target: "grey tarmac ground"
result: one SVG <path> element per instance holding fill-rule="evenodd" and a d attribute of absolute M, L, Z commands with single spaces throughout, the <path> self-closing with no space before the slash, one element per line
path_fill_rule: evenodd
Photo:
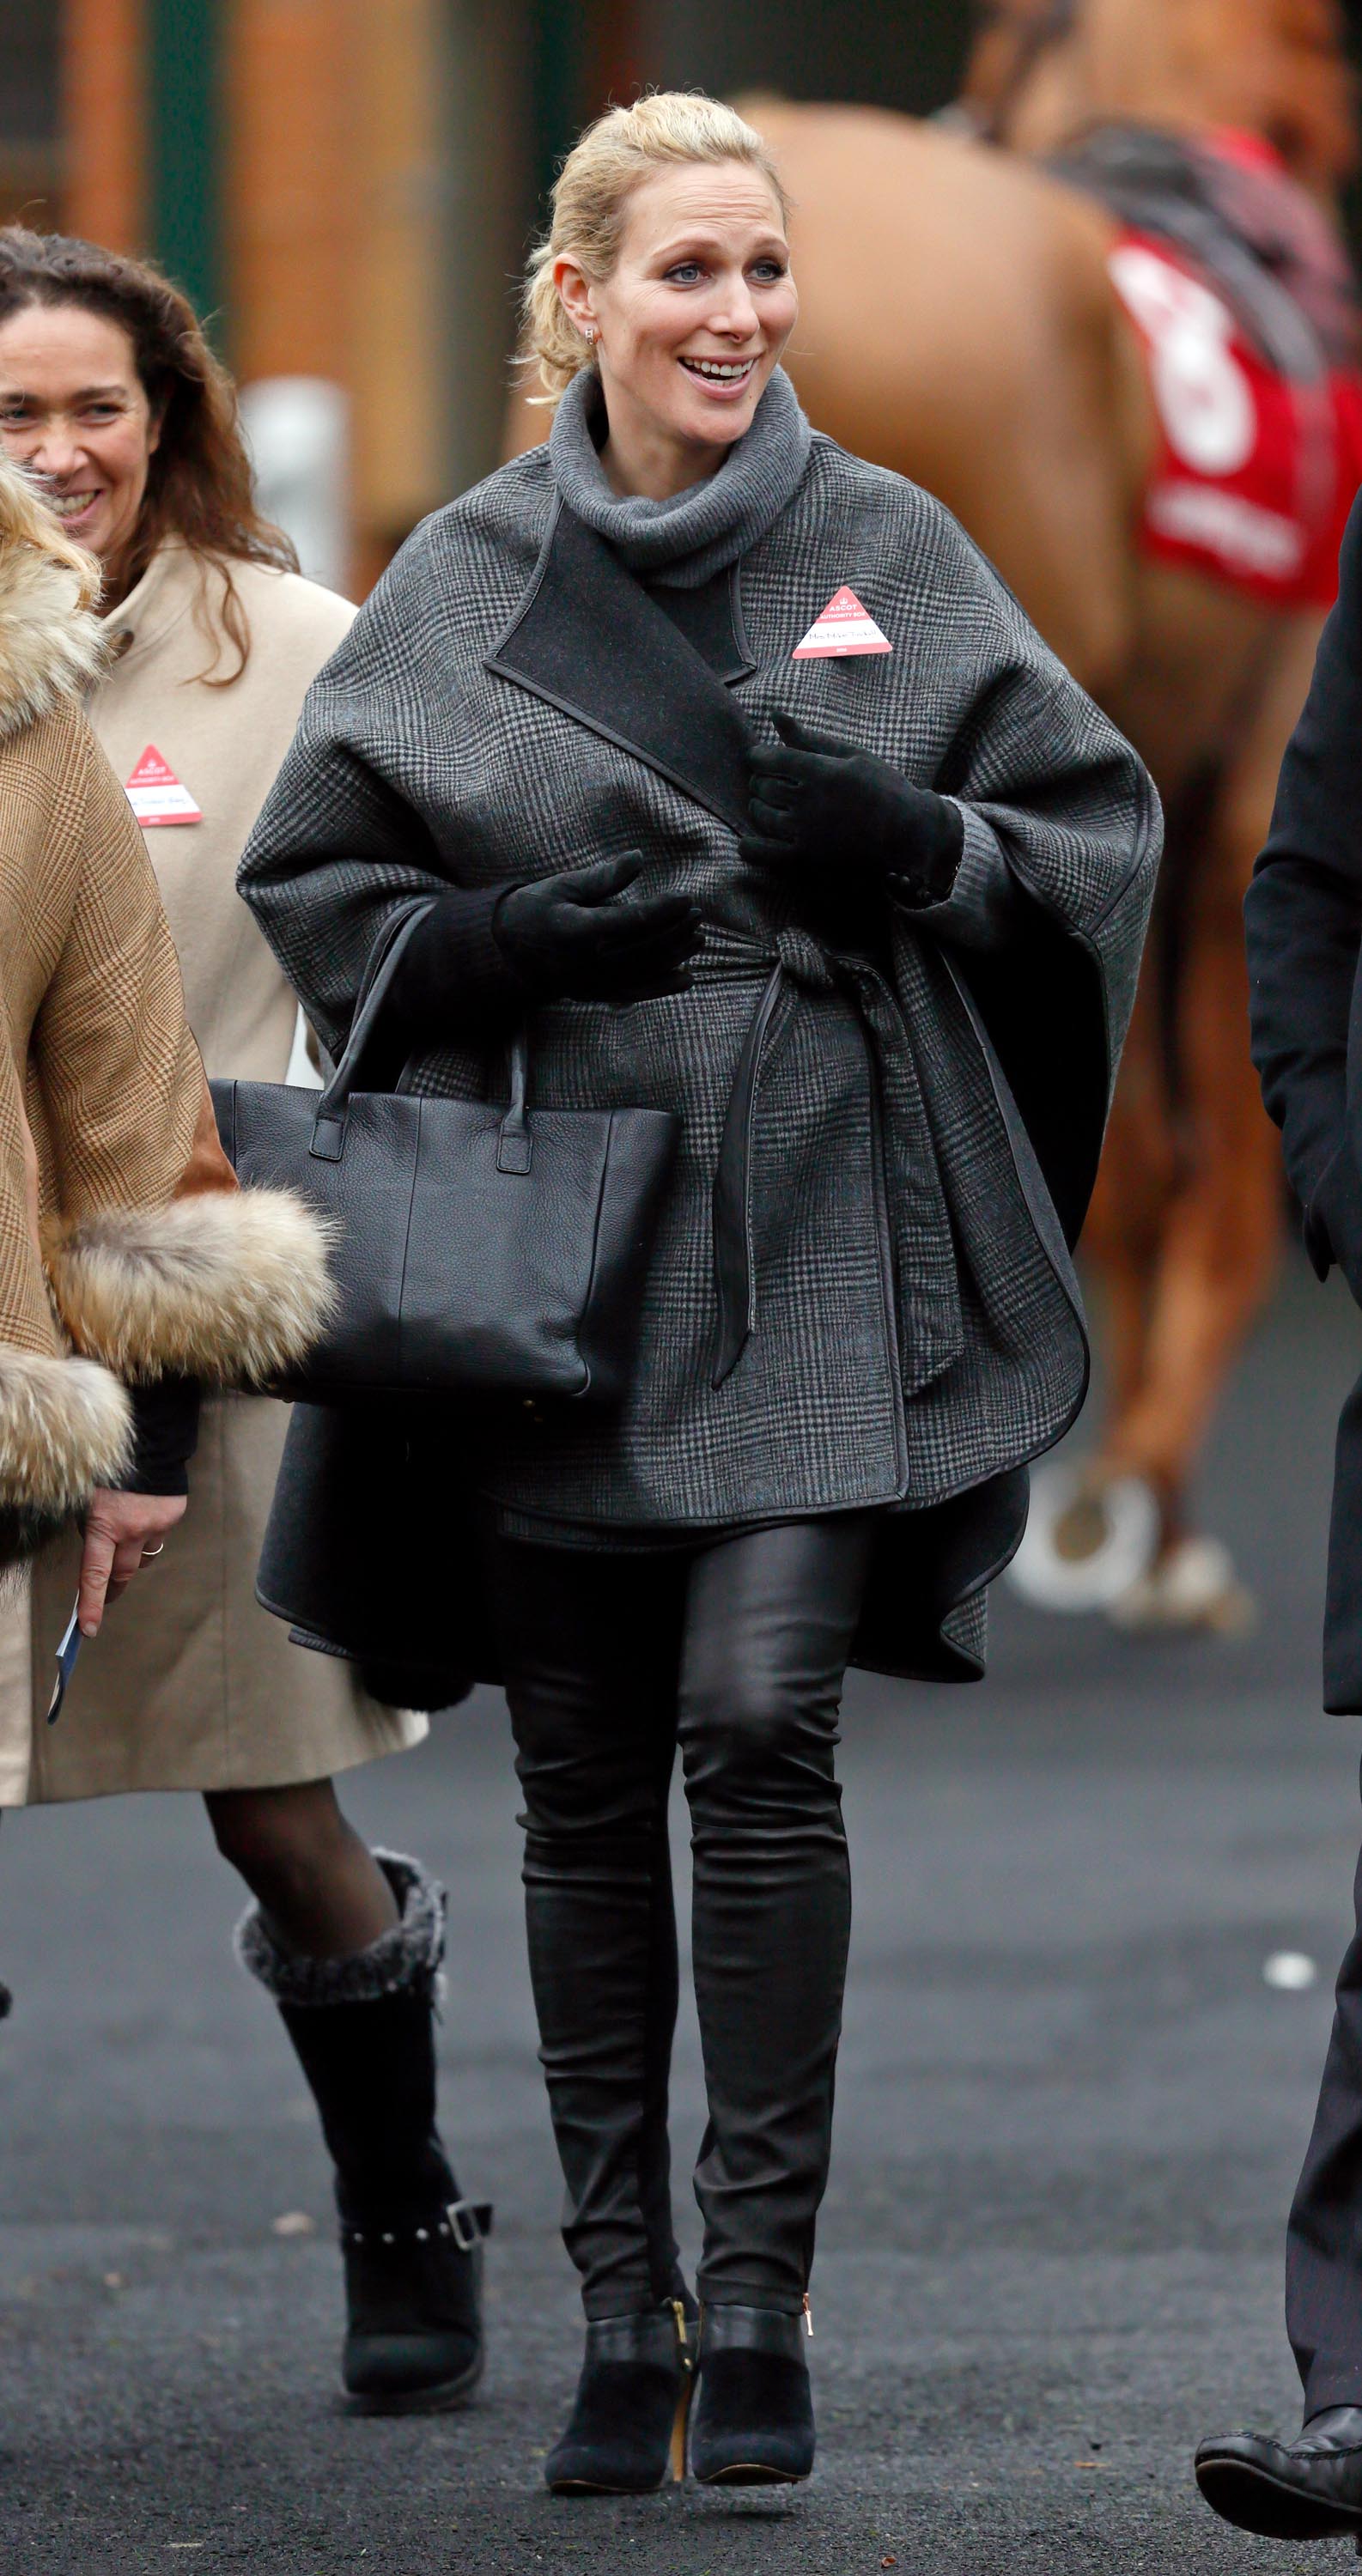
<path fill-rule="evenodd" d="M 857 1914 L 834 2164 L 814 2290 L 821 2463 L 809 2488 L 779 2502 L 678 2491 L 633 2505 L 554 2503 L 538 2481 L 574 2377 L 579 2346 L 522 1958 L 515 1803 L 502 1705 L 490 1695 L 441 1725 L 431 1747 L 352 1783 L 351 1810 L 370 1833 L 427 1855 L 451 1885 L 451 1981 L 443 2039 L 448 2120 L 467 2188 L 499 2203 L 490 2267 L 491 2365 L 480 2404 L 442 2421 L 348 2421 L 332 2395 L 338 2300 L 322 2155 L 281 2035 L 227 1952 L 236 1898 L 193 1800 L 132 1802 L 10 1819 L 0 1840 L 0 1967 L 19 1997 L 0 2055 L 0 2576 L 107 2576 L 246 2568 L 263 2576 L 432 2576 L 438 2571 L 800 2576 L 1058 2576 L 1058 2571 L 1299 2571 L 1308 2556 L 1231 2534 L 1200 2506 L 1188 2470 L 1195 2436 L 1241 2420 L 1293 2421 L 1294 2380 L 1280 2325 L 1280 2238 L 1329 2019 L 1328 1984 L 1349 1925 L 1359 1727 L 1318 1715 L 1318 1626 L 1333 1415 L 1362 1339 L 1347 1300 L 1295 1271 L 1249 1362 L 1206 1473 L 1208 1505 L 1261 1593 L 1264 1624 L 1249 1643 L 1122 1645 L 1094 1620 L 1057 1627 L 1001 1604 L 992 1681 L 980 1692 L 905 1692 L 862 1678 L 848 1695 L 845 1764 Z M 695 2037 L 682 2031 L 675 2126 L 684 2159 L 700 2129 Z M 1283 1949 L 1311 1954 L 1324 1972 L 1311 1992 L 1271 1991 L 1262 1962 Z"/>

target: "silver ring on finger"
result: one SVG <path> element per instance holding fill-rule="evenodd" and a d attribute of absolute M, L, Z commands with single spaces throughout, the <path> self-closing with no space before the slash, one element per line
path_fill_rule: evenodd
<path fill-rule="evenodd" d="M 142 1552 L 140 1562 L 145 1565 L 160 1557 L 164 1552 L 165 1542 L 160 1542 L 155 1547 L 145 1548 Z"/>

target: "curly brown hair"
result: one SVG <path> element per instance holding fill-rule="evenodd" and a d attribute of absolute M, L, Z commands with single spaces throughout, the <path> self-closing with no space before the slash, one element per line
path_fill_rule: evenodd
<path fill-rule="evenodd" d="M 161 543 L 174 536 L 218 569 L 223 583 L 221 621 L 239 658 L 235 669 L 212 685 L 225 685 L 243 670 L 250 651 L 249 629 L 232 577 L 233 563 L 249 562 L 297 572 L 299 559 L 289 538 L 259 514 L 232 381 L 211 350 L 190 301 L 153 265 L 76 237 L 38 232 L 13 224 L 0 227 L 0 324 L 29 307 L 75 306 L 120 326 L 131 343 L 136 369 L 160 435 L 152 457 L 130 568 L 130 586 L 142 575 Z"/>

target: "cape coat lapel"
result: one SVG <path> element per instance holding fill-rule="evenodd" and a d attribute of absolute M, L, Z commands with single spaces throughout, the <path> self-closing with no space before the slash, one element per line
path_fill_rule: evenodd
<path fill-rule="evenodd" d="M 530 691 L 642 761 L 739 833 L 746 828 L 748 762 L 755 737 L 730 693 L 604 541 L 559 500 L 525 598 L 484 662 L 488 671 Z"/>

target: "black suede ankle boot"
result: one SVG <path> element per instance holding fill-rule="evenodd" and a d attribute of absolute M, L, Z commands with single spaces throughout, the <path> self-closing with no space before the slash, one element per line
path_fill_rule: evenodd
<path fill-rule="evenodd" d="M 761 2309 L 727 2305 L 706 2308 L 702 2315 L 697 2398 L 691 2428 L 690 2465 L 698 2482 L 743 2485 L 797 2482 L 810 2476 L 815 2455 L 815 2428 L 805 2349 L 805 2317 Z"/>
<path fill-rule="evenodd" d="M 443 1950 L 443 1895 L 415 1861 L 377 1852 L 400 1907 L 400 1922 L 364 1951 L 338 1960 L 315 1960 L 281 1950 L 254 1908 L 240 1926 L 236 1942 L 244 1965 L 273 1994 L 315 2101 L 333 2160 L 349 2319 L 341 2363 L 343 2387 L 360 2411 L 397 2412 L 453 2406 L 470 2397 L 483 2370 L 482 2239 L 491 2226 L 491 2209 L 463 2200 L 436 2126 L 436 2071 L 433 2035 L 434 1984 Z"/>
<path fill-rule="evenodd" d="M 684 2477 L 687 2420 L 693 2379 L 696 2327 L 695 2303 L 679 2297 L 651 2309 L 587 2322 L 585 2353 L 570 2422 L 545 2463 L 545 2480 L 553 2493 L 647 2494 Z"/>

